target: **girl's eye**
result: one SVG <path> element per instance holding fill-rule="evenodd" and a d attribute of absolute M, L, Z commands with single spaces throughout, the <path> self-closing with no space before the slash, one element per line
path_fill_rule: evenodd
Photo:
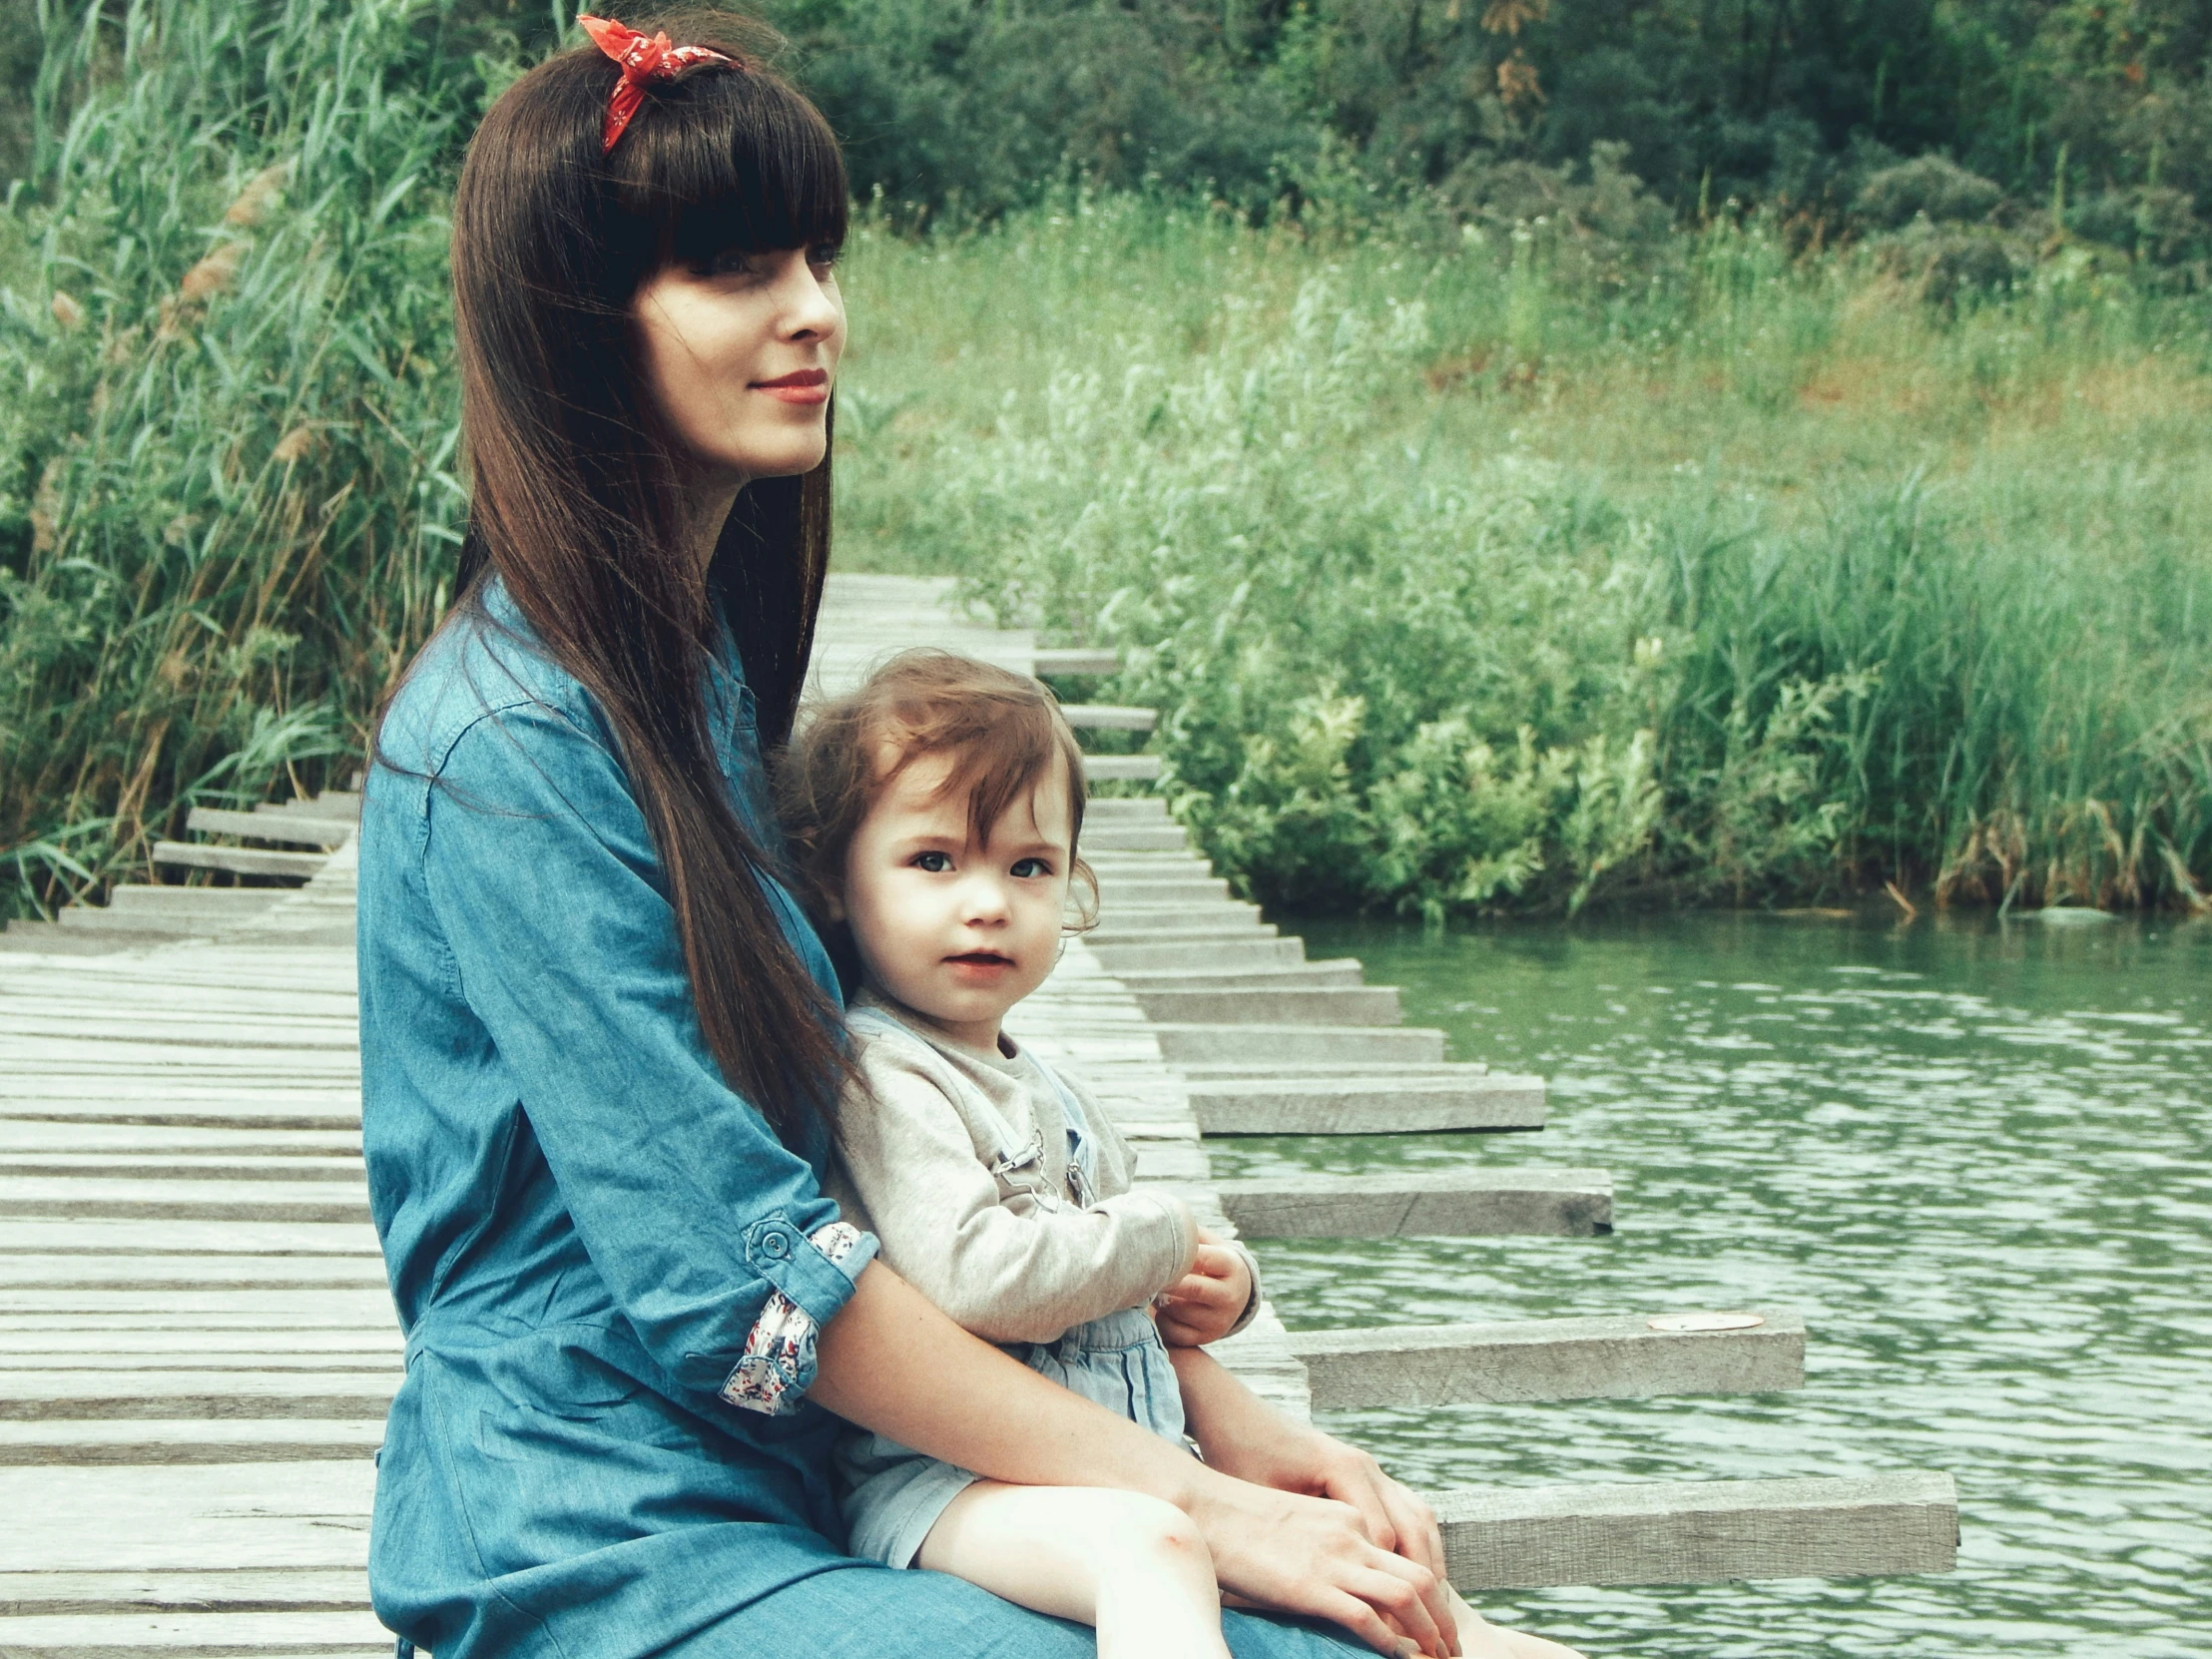
<path fill-rule="evenodd" d="M 831 273 L 841 258 L 841 248 L 833 245 L 821 245 L 810 250 L 808 256 L 809 265 L 820 278 Z"/>
<path fill-rule="evenodd" d="M 1015 862 L 1010 871 L 1016 878 L 1029 878 L 1047 876 L 1051 874 L 1050 866 L 1044 859 L 1037 857 L 1026 857 Z"/>
<path fill-rule="evenodd" d="M 752 275 L 755 271 L 755 256 L 743 250 L 728 249 L 714 255 L 707 261 L 707 274 L 719 276 Z"/>
<path fill-rule="evenodd" d="M 941 851 L 932 850 L 919 853 L 911 860 L 914 866 L 927 872 L 936 873 L 948 872 L 953 866 L 948 855 Z"/>

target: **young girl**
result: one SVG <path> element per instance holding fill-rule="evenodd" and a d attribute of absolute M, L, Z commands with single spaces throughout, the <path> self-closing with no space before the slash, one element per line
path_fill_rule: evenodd
<path fill-rule="evenodd" d="M 1177 1367 L 1162 1339 L 1192 1348 L 1241 1330 L 1259 1305 L 1256 1265 L 1244 1248 L 1209 1237 L 1175 1197 L 1132 1188 L 1133 1154 L 1093 1095 L 1005 1034 L 1005 1014 L 1049 975 L 1060 953 L 1072 885 L 1090 883 L 1077 851 L 1084 796 L 1080 751 L 1051 697 L 1037 682 L 950 654 L 915 650 L 898 656 L 855 693 L 824 709 L 787 753 L 780 778 L 785 830 L 814 905 L 858 987 L 847 1014 L 854 1079 L 839 1108 L 839 1156 L 827 1187 L 846 1218 L 878 1238 L 881 1258 L 960 1323 L 1066 1386 L 1180 1444 L 1186 1427 Z M 1008 1485 L 918 1453 L 878 1433 L 855 1432 L 839 1448 L 843 1503 L 856 1555 L 947 1572 L 1035 1610 L 1096 1625 L 1101 1659 L 1227 1659 L 1216 1578 L 1206 1544 L 1174 1506 L 1124 1490 Z M 1455 1603 L 1459 1634 L 1478 1654 L 1567 1655 L 1556 1645 L 1493 1630 Z"/>

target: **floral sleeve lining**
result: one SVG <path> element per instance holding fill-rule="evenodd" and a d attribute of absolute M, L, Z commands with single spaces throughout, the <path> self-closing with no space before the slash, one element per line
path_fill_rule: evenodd
<path fill-rule="evenodd" d="M 819 1328 L 814 1318 L 780 1291 L 773 1291 L 748 1336 L 741 1357 L 721 1389 L 721 1397 L 733 1406 L 774 1416 L 796 1413 L 815 1376 Z M 856 1248 L 862 1236 L 858 1229 L 842 1221 L 829 1224 L 810 1236 L 810 1243 L 832 1263 L 842 1262 Z"/>

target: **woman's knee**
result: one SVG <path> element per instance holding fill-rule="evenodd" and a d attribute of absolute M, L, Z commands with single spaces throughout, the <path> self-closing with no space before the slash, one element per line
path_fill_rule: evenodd
<path fill-rule="evenodd" d="M 1091 1630 L 1018 1607 L 969 1583 L 942 1573 L 857 1564 L 812 1575 L 750 1605 L 692 1643 L 670 1651 L 684 1659 L 749 1659 L 761 1653 L 804 1651 L 815 1659 L 1097 1659 Z"/>
<path fill-rule="evenodd" d="M 1224 1612 L 1224 1634 L 1234 1659 L 1368 1659 L 1372 1651 L 1341 1628 L 1325 1621 L 1232 1611 Z"/>

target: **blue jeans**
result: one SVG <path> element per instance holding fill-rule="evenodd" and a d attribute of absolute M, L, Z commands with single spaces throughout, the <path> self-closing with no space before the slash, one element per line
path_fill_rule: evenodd
<path fill-rule="evenodd" d="M 1029 1612 L 952 1576 L 923 1570 L 855 1566 L 814 1574 L 748 1606 L 661 1653 L 658 1659 L 1095 1659 L 1095 1640 L 1089 1628 Z M 1333 1627 L 1231 1611 L 1224 1614 L 1225 1635 L 1236 1659 L 1353 1659 L 1370 1651 Z"/>

